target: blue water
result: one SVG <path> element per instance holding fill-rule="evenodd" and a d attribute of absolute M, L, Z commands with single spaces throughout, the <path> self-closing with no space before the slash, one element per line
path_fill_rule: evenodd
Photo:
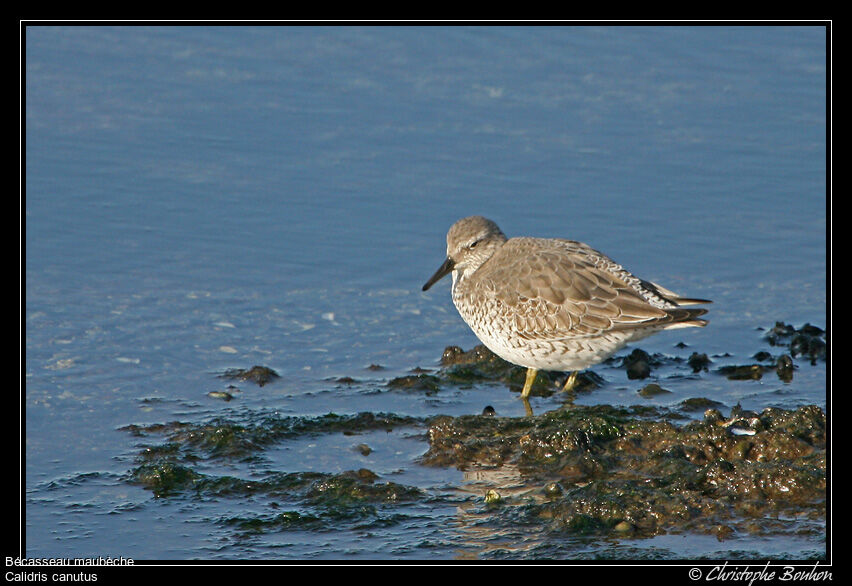
<path fill-rule="evenodd" d="M 523 405 L 506 387 L 452 388 L 432 396 L 388 392 L 383 383 L 416 367 L 435 368 L 445 345 L 469 347 L 479 343 L 451 306 L 448 279 L 423 294 L 420 287 L 444 259 L 446 230 L 459 217 L 479 213 L 496 221 L 507 235 L 566 237 L 587 242 L 641 276 L 684 294 L 712 299 L 709 328 L 661 334 L 640 343 L 646 351 L 683 355 L 705 351 L 717 365 L 746 363 L 764 346 L 761 330 L 780 322 L 826 326 L 826 33 L 823 27 L 441 27 L 31 27 L 25 33 L 25 468 L 26 556 L 120 555 L 138 558 L 445 558 L 479 556 L 480 538 L 457 531 L 455 509 L 430 511 L 428 524 L 390 528 L 385 534 L 274 535 L 237 545 L 213 520 L 241 505 L 162 499 L 124 480 L 138 450 L 138 439 L 118 429 L 124 425 L 199 420 L 238 409 L 270 409 L 288 416 L 369 411 L 416 415 L 477 413 L 489 403 L 502 415 L 523 415 Z M 366 463 L 334 438 L 318 438 L 318 446 L 283 446 L 277 469 L 334 472 L 363 467 L 424 488 L 466 483 L 460 471 L 423 469 L 414 462 L 428 444 L 400 430 Z M 826 367 L 802 360 L 793 380 L 730 381 L 710 373 L 671 388 L 673 395 L 649 403 L 673 406 L 687 396 L 703 396 L 753 409 L 826 403 Z M 230 404 L 206 396 L 225 387 L 214 373 L 258 363 L 282 373 L 281 381 L 260 389 L 248 387 Z M 637 386 L 619 371 L 600 366 L 608 385 L 577 400 L 586 403 L 635 404 Z M 768 553 L 813 549 L 790 537 L 763 544 L 736 543 L 731 547 Z M 671 548 L 674 556 L 706 555 L 724 547 L 699 540 Z M 532 401 L 538 412 L 559 406 L 557 398 Z M 341 386 L 332 381 L 348 375 L 361 383 Z M 573 557 L 570 543 L 559 554 Z"/>

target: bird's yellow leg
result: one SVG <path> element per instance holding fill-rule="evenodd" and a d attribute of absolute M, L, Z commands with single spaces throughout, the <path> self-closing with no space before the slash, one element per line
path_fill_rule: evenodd
<path fill-rule="evenodd" d="M 568 378 L 562 390 L 564 392 L 572 390 L 576 384 L 577 380 L 578 371 L 573 371 Z"/>
<path fill-rule="evenodd" d="M 530 394 L 532 385 L 535 380 L 538 371 L 532 368 L 528 368 L 526 375 L 526 379 L 521 395 L 521 399 L 527 399 Z"/>

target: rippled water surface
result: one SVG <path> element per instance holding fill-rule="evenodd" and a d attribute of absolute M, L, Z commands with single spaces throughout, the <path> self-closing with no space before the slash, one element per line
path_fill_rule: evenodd
<path fill-rule="evenodd" d="M 674 407 L 690 397 L 713 398 L 725 415 L 735 405 L 754 410 L 827 404 L 826 362 L 797 358 L 794 379 L 729 380 L 714 369 L 754 362 L 776 322 L 826 328 L 826 31 L 820 27 L 34 27 L 25 34 L 25 468 L 25 546 L 27 556 L 122 556 L 140 559 L 418 559 L 804 557 L 824 556 L 825 540 L 818 532 L 741 535 L 726 541 L 703 535 L 667 534 L 642 539 L 584 538 L 489 512 L 482 499 L 490 486 L 524 492 L 524 475 L 508 467 L 482 472 L 423 465 L 429 417 L 477 414 L 490 404 L 500 416 L 523 417 L 524 407 L 507 385 L 484 382 L 426 390 L 390 388 L 386 383 L 419 367 L 434 372 L 446 345 L 470 348 L 479 343 L 452 307 L 448 278 L 423 294 L 420 287 L 444 259 L 446 230 L 459 217 L 478 213 L 496 221 L 507 235 L 564 237 L 587 242 L 641 276 L 687 295 L 712 299 L 708 327 L 659 334 L 640 343 L 641 349 L 673 359 L 652 378 L 672 393 L 644 399 L 616 363 L 598 365 L 601 388 L 577 395 L 577 403 Z M 261 426 L 275 421 L 296 427 L 237 454 L 223 455 L 210 443 L 179 443 L 175 426 Z M 133 475 L 153 450 L 167 450 L 177 444 L 183 469 L 209 489 L 158 494 Z M 353 479 L 359 469 L 407 490 L 341 506 L 322 499 Z M 228 368 L 272 367 L 281 377 L 261 386 L 217 377 Z M 392 417 L 347 429 L 329 424 L 328 415 Z M 714 367 L 696 375 L 674 360 L 706 352 Z M 561 407 L 565 399 L 558 394 L 531 401 L 537 413 Z"/>

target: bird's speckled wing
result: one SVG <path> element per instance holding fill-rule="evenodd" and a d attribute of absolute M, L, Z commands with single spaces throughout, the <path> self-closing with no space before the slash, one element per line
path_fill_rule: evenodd
<path fill-rule="evenodd" d="M 463 292 L 491 309 L 492 319 L 503 321 L 502 325 L 525 339 L 552 340 L 599 335 L 603 332 L 680 325 L 704 325 L 705 321 L 694 319 L 707 311 L 703 309 L 684 309 L 665 297 L 656 287 L 634 276 L 609 258 L 580 242 L 558 239 L 514 238 L 509 240 L 485 263 L 476 271 L 476 277 Z"/>

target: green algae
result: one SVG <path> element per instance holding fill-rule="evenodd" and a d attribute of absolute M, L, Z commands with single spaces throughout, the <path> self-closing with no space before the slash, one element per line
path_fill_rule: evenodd
<path fill-rule="evenodd" d="M 272 474 L 265 478 L 254 480 L 241 479 L 228 476 L 220 477 L 206 476 L 185 471 L 182 486 L 174 486 L 165 491 L 162 484 L 146 485 L 157 497 L 174 496 L 182 489 L 198 498 L 225 498 L 250 497 L 254 500 L 261 498 L 269 503 L 267 510 L 279 508 L 278 501 L 284 501 L 300 510 L 290 510 L 275 514 L 265 512 L 252 516 L 246 515 L 224 519 L 223 523 L 244 532 L 256 532 L 297 529 L 318 530 L 340 527 L 340 523 L 373 522 L 380 517 L 387 522 L 388 514 L 382 509 L 424 499 L 424 494 L 420 489 L 391 482 L 380 482 L 378 475 L 365 469 L 348 471 L 339 474 L 309 473 Z M 134 479 L 140 482 L 151 475 L 142 476 L 137 474 Z M 394 517 L 405 518 L 398 513 L 390 513 Z M 167 463 L 162 468 L 172 468 Z"/>
<path fill-rule="evenodd" d="M 258 479 L 244 479 L 231 476 L 218 476 L 202 474 L 186 466 L 167 461 L 146 463 L 131 471 L 128 481 L 149 490 L 158 498 L 174 498 L 182 495 L 202 499 L 242 498 L 261 499 L 267 503 L 266 510 L 279 508 L 279 501 L 283 501 L 305 512 L 292 510 L 276 514 L 266 512 L 253 516 L 246 515 L 224 519 L 222 523 L 244 532 L 257 532 L 290 529 L 326 529 L 338 526 L 341 522 L 372 521 L 376 518 L 388 518 L 382 509 L 425 499 L 425 493 L 419 489 L 392 482 L 381 482 L 378 475 L 366 469 L 335 474 L 311 472 L 287 473 L 274 473 Z M 393 514 L 401 519 L 405 515 Z"/>
<path fill-rule="evenodd" d="M 420 489 L 381 479 L 379 475 L 365 468 L 336 474 L 317 472 L 275 472 L 251 478 L 203 473 L 200 467 L 205 461 L 243 462 L 277 443 L 306 435 L 352 433 L 374 430 L 390 430 L 402 426 L 422 425 L 424 420 L 390 414 L 361 413 L 350 415 L 327 414 L 316 417 L 285 417 L 267 414 L 243 413 L 240 420 L 218 417 L 199 423 L 176 422 L 141 426 L 133 425 L 121 428 L 139 438 L 165 437 L 162 444 L 142 444 L 136 457 L 137 465 L 128 474 L 126 480 L 149 491 L 157 498 L 242 499 L 265 503 L 264 511 L 256 515 L 242 515 L 223 519 L 221 523 L 241 533 L 250 533 L 294 529 L 318 530 L 339 527 L 341 523 L 392 524 L 405 517 L 394 510 L 390 514 L 385 510 L 424 500 L 427 496 Z M 272 513 L 283 503 L 291 510 Z"/>
<path fill-rule="evenodd" d="M 415 425 L 423 421 L 419 418 L 380 413 L 363 412 L 350 415 L 327 414 L 315 417 L 284 416 L 276 415 L 249 414 L 244 422 L 224 417 L 217 417 L 202 423 L 174 422 L 164 424 L 130 425 L 119 428 L 141 438 L 156 435 L 166 436 L 170 451 L 192 458 L 239 460 L 251 457 L 271 445 L 286 439 L 308 434 L 317 434 L 341 432 L 360 432 L 379 429 L 389 431 L 396 427 Z M 164 446 L 146 446 L 147 450 L 163 450 Z"/>

